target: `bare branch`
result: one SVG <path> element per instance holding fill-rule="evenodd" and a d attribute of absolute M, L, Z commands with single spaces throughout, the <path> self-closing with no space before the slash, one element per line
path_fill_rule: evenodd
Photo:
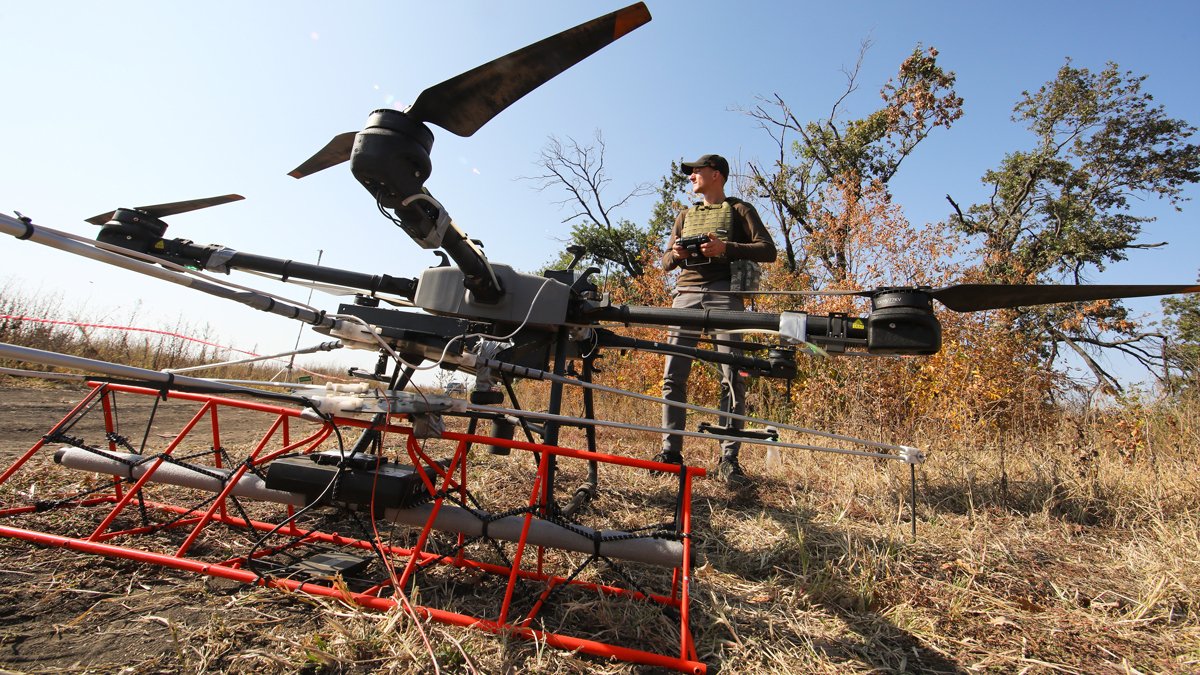
<path fill-rule="evenodd" d="M 605 191 L 613 182 L 607 174 L 606 145 L 600 131 L 596 130 L 590 143 L 585 145 L 570 136 L 564 141 L 551 135 L 540 152 L 537 164 L 545 170 L 541 175 L 521 177 L 520 180 L 530 181 L 539 192 L 549 189 L 562 192 L 563 198 L 552 203 L 570 212 L 561 222 L 581 221 L 573 232 L 573 239 L 582 236 L 590 237 L 589 254 L 598 260 L 603 260 L 619 266 L 627 273 L 635 276 L 641 274 L 642 270 L 637 258 L 638 251 L 630 251 L 628 246 L 637 246 L 637 241 L 628 241 L 628 225 L 615 220 L 614 214 L 634 198 L 653 193 L 648 183 L 640 183 L 614 202 L 606 202 Z M 591 234 L 584 235 L 593 226 L 601 229 Z"/>
<path fill-rule="evenodd" d="M 1074 351 L 1085 363 L 1102 386 L 1115 392 L 1123 392 L 1121 385 L 1113 376 L 1102 368 L 1099 363 L 1071 338 L 1047 322 L 1043 326 L 1060 341 L 1064 343 Z"/>
<path fill-rule="evenodd" d="M 967 222 L 959 205 L 948 193 L 944 196 L 954 209 L 957 215 L 958 219 L 961 224 L 965 225 Z"/>

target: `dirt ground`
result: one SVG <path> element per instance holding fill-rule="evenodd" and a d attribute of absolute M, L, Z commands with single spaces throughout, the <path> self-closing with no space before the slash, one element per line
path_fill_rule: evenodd
<path fill-rule="evenodd" d="M 230 654 L 269 654 L 279 648 L 268 629 L 287 624 L 295 631 L 312 630 L 311 605 L 291 602 L 275 593 L 254 591 L 264 605 L 247 612 L 243 588 L 235 584 L 188 575 L 146 565 L 33 545 L 21 540 L 0 537 L 0 672 L 203 672 L 211 668 L 230 669 L 237 661 L 228 661 L 229 655 L 194 653 L 185 642 L 188 633 L 206 633 L 200 644 L 208 642 L 212 633 L 226 633 Z M 23 389 L 0 388 L 0 466 L 6 467 L 34 444 L 87 393 L 83 387 Z M 180 428 L 195 413 L 196 406 L 163 405 L 157 411 L 152 435 Z M 262 432 L 247 421 L 232 417 L 222 421 L 222 432 L 230 442 L 242 442 Z M 135 397 L 123 402 L 122 413 L 128 417 L 145 416 L 154 405 L 151 397 Z M 266 656 L 242 660 L 246 670 L 272 662 Z M 46 464 L 46 473 L 64 469 Z M 81 434 L 95 430 L 76 429 Z"/>

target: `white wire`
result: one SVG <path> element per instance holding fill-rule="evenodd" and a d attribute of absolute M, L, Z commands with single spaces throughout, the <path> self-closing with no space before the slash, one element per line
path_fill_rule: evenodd
<path fill-rule="evenodd" d="M 517 328 L 507 335 L 502 337 L 489 335 L 484 333 L 471 333 L 454 336 L 447 342 L 438 358 L 433 362 L 427 365 L 416 365 L 404 360 L 379 336 L 362 319 L 348 315 L 332 315 L 336 318 L 352 320 L 364 326 L 392 357 L 417 371 L 430 370 L 440 366 L 445 361 L 450 348 L 458 341 L 478 337 L 502 342 L 506 342 L 519 333 L 528 323 L 538 299 L 551 280 L 550 278 L 546 278 L 541 285 L 532 300 L 525 316 Z"/>
<path fill-rule="evenodd" d="M 506 336 L 500 337 L 492 336 L 480 333 L 467 335 L 466 337 L 482 337 L 498 341 L 507 341 L 518 334 L 525 326 L 528 322 L 536 305 L 538 299 L 551 280 L 552 279 L 546 277 L 531 301 L 526 314 L 522 321 L 515 330 Z"/>

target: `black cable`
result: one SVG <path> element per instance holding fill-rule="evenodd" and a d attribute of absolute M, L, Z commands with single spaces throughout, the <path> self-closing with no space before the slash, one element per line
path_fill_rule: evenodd
<path fill-rule="evenodd" d="M 106 386 L 102 384 L 92 390 L 84 400 L 85 406 L 80 409 L 78 413 L 68 419 L 65 419 L 49 431 L 44 437 L 48 438 L 53 435 L 59 433 L 65 433 L 71 429 L 99 403 L 101 402 L 104 396 L 108 394 Z M 114 398 L 115 403 L 115 392 L 111 392 Z"/>
<path fill-rule="evenodd" d="M 267 578 L 255 568 L 255 555 L 266 541 L 284 527 L 294 522 L 301 516 L 314 507 L 321 504 L 336 488 L 338 480 L 346 468 L 345 461 L 347 459 L 343 437 L 331 414 L 324 413 L 318 409 L 316 405 L 306 399 L 306 404 L 324 421 L 332 426 L 338 443 L 338 449 L 341 460 L 337 466 L 337 470 L 323 490 L 311 501 L 281 521 L 269 531 L 255 541 L 246 557 L 246 568 L 256 575 L 256 583 L 263 583 Z"/>

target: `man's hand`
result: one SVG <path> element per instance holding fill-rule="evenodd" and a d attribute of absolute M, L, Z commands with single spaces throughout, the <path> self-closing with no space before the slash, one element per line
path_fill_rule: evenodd
<path fill-rule="evenodd" d="M 726 242 L 718 238 L 715 233 L 708 233 L 709 240 L 700 246 L 700 250 L 706 257 L 711 258 L 719 257 L 725 254 L 727 249 Z"/>
<path fill-rule="evenodd" d="M 689 255 L 687 249 L 676 242 L 672 248 L 672 252 L 677 262 L 687 259 Z"/>

